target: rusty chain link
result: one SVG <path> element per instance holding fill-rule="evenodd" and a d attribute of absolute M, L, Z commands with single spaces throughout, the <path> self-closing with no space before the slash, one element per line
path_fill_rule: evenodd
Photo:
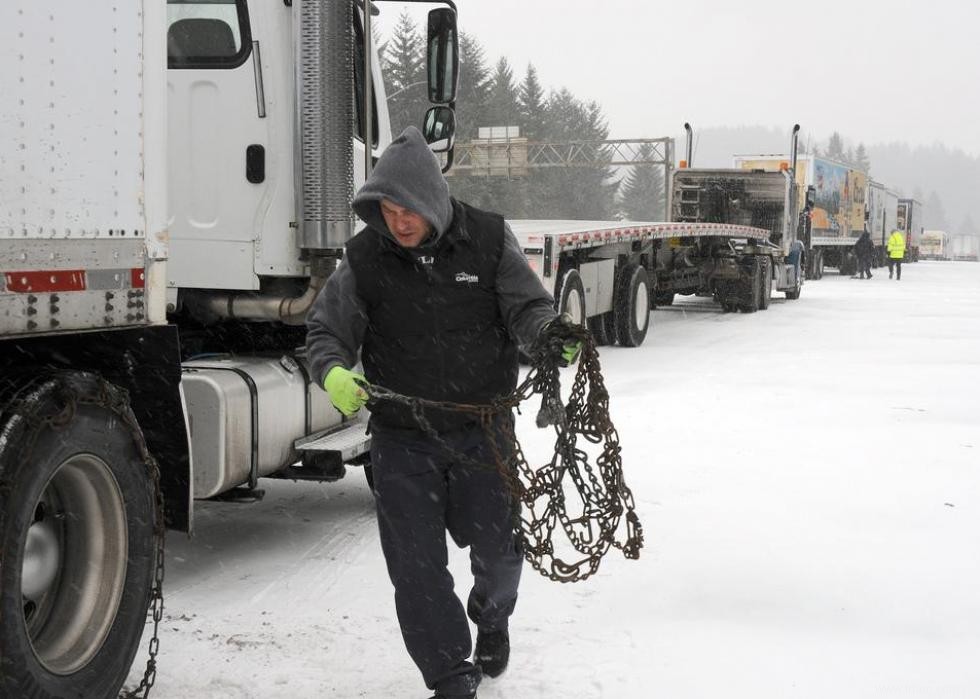
<path fill-rule="evenodd" d="M 577 582 L 595 574 L 604 555 L 612 548 L 620 549 L 627 558 L 637 559 L 643 544 L 642 526 L 636 514 L 633 496 L 624 480 L 619 439 L 609 415 L 609 396 L 604 384 L 594 337 L 585 327 L 558 321 L 548 324 L 531 350 L 531 369 L 522 383 L 510 394 L 486 404 L 465 404 L 400 395 L 375 384 L 366 388 L 371 399 L 395 402 L 407 406 L 422 431 L 460 463 L 470 466 L 497 468 L 507 482 L 515 502 L 514 528 L 527 561 L 537 571 L 555 582 Z M 494 455 L 495 465 L 480 463 L 450 446 L 426 418 L 426 410 L 443 410 L 473 414 L 487 433 Z M 494 420 L 495 416 L 508 414 L 537 392 L 543 398 L 537 420 L 539 428 L 552 424 L 557 438 L 554 456 L 549 462 L 537 468 L 531 467 L 522 451 L 511 420 Z M 561 404 L 559 359 L 563 345 L 576 341 L 582 342 L 581 355 L 567 404 Z M 577 447 L 578 436 L 603 447 L 593 469 L 586 452 Z M 559 529 L 577 556 L 569 563 L 557 549 L 555 538 Z M 580 500 L 572 513 L 565 488 L 567 476 Z M 624 538 L 616 537 L 624 527 Z"/>

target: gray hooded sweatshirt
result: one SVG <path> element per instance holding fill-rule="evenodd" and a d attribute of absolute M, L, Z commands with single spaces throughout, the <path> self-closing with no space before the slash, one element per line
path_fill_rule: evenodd
<path fill-rule="evenodd" d="M 370 177 L 354 198 L 353 210 L 368 226 L 369 234 L 384 236 L 393 245 L 398 245 L 386 224 L 380 209 L 381 199 L 387 199 L 420 215 L 432 225 L 432 233 L 412 253 L 424 255 L 452 225 L 455 208 L 438 161 L 416 127 L 408 127 L 388 147 L 379 159 Z M 345 258 L 326 282 L 307 317 L 307 349 L 314 373 L 321 386 L 330 369 L 337 365 L 352 369 L 358 362 L 360 350 L 368 323 L 366 304 L 357 294 L 354 272 Z M 505 241 L 497 273 L 497 297 L 501 315 L 512 339 L 520 346 L 530 345 L 546 323 L 555 318 L 554 302 L 528 264 L 511 229 L 505 223 Z"/>

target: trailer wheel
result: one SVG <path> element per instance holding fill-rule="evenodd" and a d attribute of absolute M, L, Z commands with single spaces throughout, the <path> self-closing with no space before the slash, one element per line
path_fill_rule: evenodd
<path fill-rule="evenodd" d="M 796 300 L 800 298 L 803 284 L 803 271 L 798 265 L 795 270 L 795 283 L 793 288 L 785 291 L 786 298 L 790 300 Z"/>
<path fill-rule="evenodd" d="M 612 311 L 588 318 L 588 326 L 594 337 L 597 346 L 603 346 L 614 345 L 616 341 L 616 335 L 614 314 Z"/>
<path fill-rule="evenodd" d="M 761 278 L 759 257 L 748 257 L 742 265 L 742 271 L 743 275 L 740 279 L 738 285 L 738 308 L 745 313 L 753 313 L 760 309 L 761 301 Z"/>
<path fill-rule="evenodd" d="M 43 388 L 60 387 L 34 395 L 31 413 L 12 409 L 3 430 L 7 439 L 0 441 L 0 619 L 0 696 L 115 697 L 127 676 L 145 625 L 155 566 L 155 514 L 152 483 L 129 428 L 113 410 L 79 400 L 62 384 L 50 382 Z"/>
<path fill-rule="evenodd" d="M 760 256 L 760 297 L 759 310 L 765 310 L 769 308 L 773 289 L 772 262 L 770 258 L 766 256 Z"/>
<path fill-rule="evenodd" d="M 618 280 L 614 305 L 614 313 L 616 333 L 619 344 L 624 347 L 636 347 L 643 343 L 649 326 L 650 318 L 649 278 L 646 269 L 636 263 L 629 263 L 623 267 Z"/>
<path fill-rule="evenodd" d="M 586 321 L 585 294 L 584 287 L 580 274 L 576 269 L 568 269 L 562 278 L 557 310 L 559 314 L 566 313 L 570 316 L 574 325 L 584 325 Z"/>

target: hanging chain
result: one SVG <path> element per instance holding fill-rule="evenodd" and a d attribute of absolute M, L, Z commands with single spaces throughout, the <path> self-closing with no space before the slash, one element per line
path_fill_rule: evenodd
<path fill-rule="evenodd" d="M 609 396 L 605 388 L 594 338 L 587 328 L 556 320 L 547 326 L 531 350 L 531 371 L 514 391 L 487 404 L 468 404 L 430 400 L 398 394 L 379 386 L 366 387 L 371 399 L 389 401 L 407 406 L 422 431 L 462 465 L 497 468 L 508 484 L 514 500 L 514 530 L 522 545 L 524 556 L 534 569 L 555 582 L 575 582 L 591 577 L 610 548 L 620 549 L 626 558 L 637 559 L 643 544 L 642 526 L 637 516 L 633 496 L 624 479 L 618 435 L 609 416 Z M 537 419 L 538 427 L 553 426 L 557 438 L 555 452 L 550 462 L 532 469 L 523 453 L 511 420 L 494 420 L 497 415 L 507 415 L 536 393 L 543 397 Z M 432 410 L 468 413 L 477 418 L 486 432 L 494 455 L 495 464 L 480 463 L 450 446 L 425 415 Z M 581 355 L 567 405 L 561 403 L 559 361 L 563 345 L 577 341 L 582 343 Z M 579 436 L 591 443 L 603 445 L 594 467 L 589 463 L 588 454 L 576 445 Z M 569 562 L 557 548 L 555 538 L 560 531 L 576 554 Z M 578 496 L 578 503 L 569 503 L 565 486 L 567 477 Z"/>

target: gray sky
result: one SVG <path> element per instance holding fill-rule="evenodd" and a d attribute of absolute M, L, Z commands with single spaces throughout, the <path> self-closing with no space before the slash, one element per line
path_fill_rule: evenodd
<path fill-rule="evenodd" d="M 633 138 L 677 135 L 686 120 L 698 127 L 756 125 L 789 127 L 796 122 L 821 142 L 835 129 L 854 142 L 906 141 L 914 145 L 942 142 L 980 157 L 980 5 L 968 0 L 849 0 L 827 0 L 812 3 L 771 0 L 687 0 L 683 2 L 548 0 L 457 0 L 462 30 L 477 37 L 486 50 L 488 63 L 506 55 L 520 80 L 529 62 L 534 64 L 545 88 L 567 87 L 580 98 L 599 101 L 608 119 L 612 137 Z M 382 31 L 387 35 L 403 5 L 383 3 Z"/>

